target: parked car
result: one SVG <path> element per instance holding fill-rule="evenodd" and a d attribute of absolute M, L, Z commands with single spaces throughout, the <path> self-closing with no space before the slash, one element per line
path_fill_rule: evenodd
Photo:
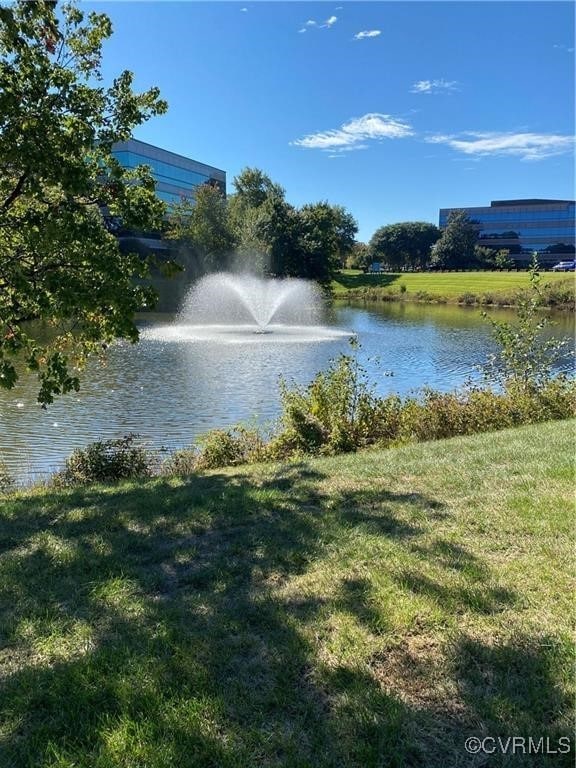
<path fill-rule="evenodd" d="M 564 261 L 560 262 L 552 267 L 552 271 L 567 272 L 576 270 L 576 260 L 569 261 Z"/>

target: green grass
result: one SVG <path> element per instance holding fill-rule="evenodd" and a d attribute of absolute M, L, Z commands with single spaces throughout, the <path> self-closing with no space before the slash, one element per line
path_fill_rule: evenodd
<path fill-rule="evenodd" d="M 571 682 L 573 422 L 556 422 L 484 435 L 285 465 L 266 465 L 216 472 L 185 481 L 168 479 L 59 492 L 43 488 L 4 499 L 0 515 L 0 765 L 4 767 L 113 768 L 298 766 L 302 768 L 433 767 L 527 765 L 527 758 L 493 755 L 487 763 L 465 756 L 466 736 L 548 736 L 552 742 L 571 731 Z M 567 755 L 537 756 L 529 765 L 571 766 Z"/>
<path fill-rule="evenodd" d="M 356 270 L 343 270 L 332 283 L 334 295 L 343 297 L 352 292 L 376 289 L 382 289 L 398 294 L 401 285 L 405 285 L 407 293 L 425 292 L 433 296 L 455 299 L 466 293 L 477 295 L 485 293 L 509 293 L 529 286 L 529 272 L 504 272 L 398 273 L 366 274 Z M 563 280 L 567 285 L 574 285 L 574 277 L 561 273 L 542 273 L 542 283 L 556 283 Z M 411 298 L 405 294 L 404 298 Z"/>

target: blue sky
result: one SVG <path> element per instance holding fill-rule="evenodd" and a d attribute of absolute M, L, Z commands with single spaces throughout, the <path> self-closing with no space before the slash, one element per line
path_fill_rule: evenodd
<path fill-rule="evenodd" d="M 437 222 L 439 207 L 486 205 L 493 199 L 529 197 L 574 198 L 574 4 L 561 2 L 301 2 L 240 2 L 118 2 L 84 3 L 84 7 L 104 11 L 112 18 L 115 33 L 104 49 L 104 74 L 109 79 L 122 68 L 134 71 L 139 90 L 157 84 L 169 104 L 169 112 L 137 129 L 135 137 L 227 170 L 229 192 L 234 175 L 247 165 L 261 168 L 286 189 L 287 199 L 296 205 L 325 199 L 346 206 L 359 222 L 359 239 L 367 241 L 379 225 L 413 219 Z"/>

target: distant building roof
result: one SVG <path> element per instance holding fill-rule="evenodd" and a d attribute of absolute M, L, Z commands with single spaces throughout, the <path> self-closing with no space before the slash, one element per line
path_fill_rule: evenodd
<path fill-rule="evenodd" d="M 490 203 L 491 207 L 508 206 L 533 205 L 553 204 L 562 203 L 573 203 L 576 201 L 570 200 L 546 199 L 519 199 L 515 200 L 497 200 Z"/>

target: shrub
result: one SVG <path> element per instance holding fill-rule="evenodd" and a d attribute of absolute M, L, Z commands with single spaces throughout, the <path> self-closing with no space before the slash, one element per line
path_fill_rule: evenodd
<path fill-rule="evenodd" d="M 198 449 L 194 447 L 187 448 L 175 450 L 163 463 L 161 467 L 161 474 L 169 476 L 188 476 L 194 473 L 197 469 Z"/>
<path fill-rule="evenodd" d="M 4 463 L 0 461 L 0 494 L 5 494 L 11 491 L 15 485 L 14 480 L 10 474 L 8 469 Z"/>
<path fill-rule="evenodd" d="M 259 461 L 263 458 L 264 440 L 259 431 L 241 426 L 237 426 L 227 430 L 217 429 L 209 431 L 200 440 L 200 447 L 195 459 L 195 469 L 203 470 Z M 184 462 L 183 456 L 180 463 Z"/>
<path fill-rule="evenodd" d="M 440 439 L 501 429 L 509 427 L 554 419 L 572 418 L 576 412 L 576 385 L 565 378 L 560 377 L 549 382 L 536 391 L 528 391 L 521 387 L 512 387 L 506 392 L 495 392 L 489 389 L 475 388 L 459 393 L 441 393 L 430 390 L 425 391 L 422 399 L 410 398 L 404 401 L 400 409 L 395 443 L 416 442 Z"/>
<path fill-rule="evenodd" d="M 485 373 L 488 379 L 496 382 L 505 388 L 514 387 L 515 391 L 526 390 L 536 392 L 551 381 L 553 365 L 566 351 L 567 343 L 552 337 L 546 337 L 545 330 L 550 323 L 549 318 L 538 309 L 543 303 L 537 259 L 535 253 L 530 271 L 530 289 L 518 297 L 515 322 L 506 322 L 484 315 L 492 325 L 492 335 L 498 346 L 498 352 L 490 357 L 485 367 Z"/>
<path fill-rule="evenodd" d="M 282 431 L 271 445 L 272 454 L 279 457 L 288 453 L 314 453 L 331 454 L 350 451 L 374 441 L 377 430 L 377 409 L 378 401 L 368 384 L 366 375 L 352 355 L 342 355 L 324 372 L 319 373 L 307 387 L 289 389 L 285 382 L 281 382 L 282 415 L 281 419 Z"/>
<path fill-rule="evenodd" d="M 72 486 L 100 482 L 107 483 L 127 479 L 145 478 L 153 475 L 156 467 L 156 457 L 138 442 L 138 435 L 130 434 L 121 438 L 91 443 L 84 448 L 75 450 L 67 459 L 63 470 L 54 477 L 54 482 L 59 485 Z"/>
<path fill-rule="evenodd" d="M 541 287 L 542 302 L 548 306 L 564 308 L 573 310 L 575 306 L 575 283 L 571 278 L 566 280 L 560 280 L 545 284 Z"/>
<path fill-rule="evenodd" d="M 290 387 L 281 381 L 282 412 L 279 431 L 268 442 L 256 431 L 230 430 L 215 430 L 204 437 L 202 452 L 181 459 L 190 462 L 193 469 L 205 469 L 263 460 L 279 460 L 308 455 L 332 455 L 374 445 L 384 447 L 410 442 L 419 442 L 494 430 L 551 419 L 571 418 L 576 412 L 576 384 L 562 376 L 541 383 L 537 389 L 527 389 L 517 383 L 511 383 L 507 389 L 499 392 L 486 388 L 474 387 L 457 392 L 443 393 L 428 389 L 419 397 L 402 398 L 396 394 L 381 398 L 374 395 L 363 370 L 352 356 L 342 355 L 324 372 L 319 373 L 307 387 Z"/>

